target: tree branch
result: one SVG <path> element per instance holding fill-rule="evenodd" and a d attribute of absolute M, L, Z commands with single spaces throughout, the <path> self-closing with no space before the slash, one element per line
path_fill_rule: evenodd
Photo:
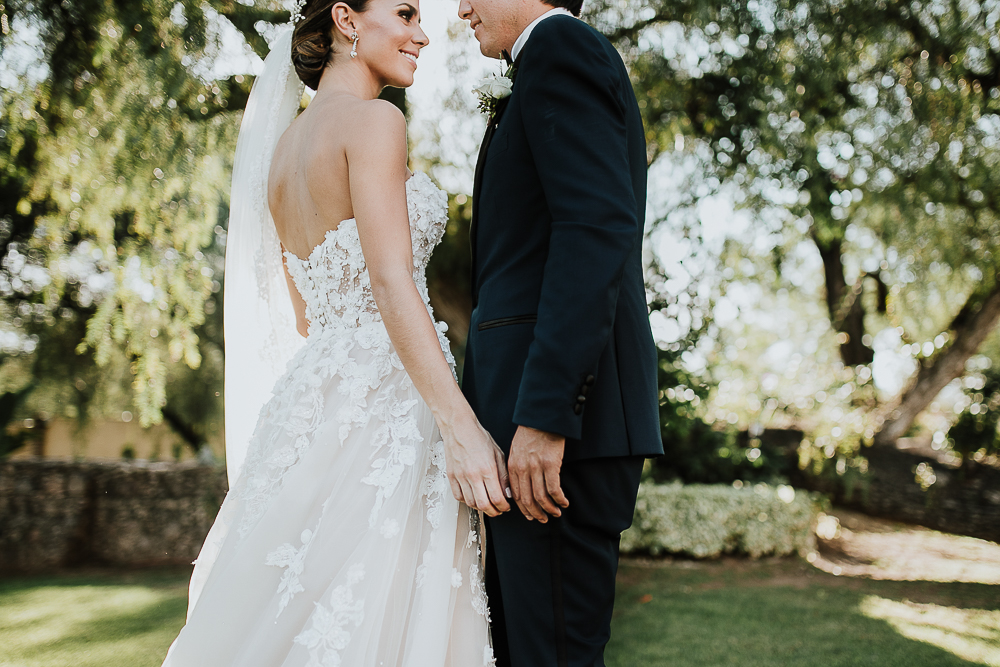
<path fill-rule="evenodd" d="M 885 417 L 880 429 L 875 435 L 874 446 L 891 447 L 909 428 L 915 419 L 937 396 L 947 384 L 965 372 L 965 363 L 979 348 L 1000 320 L 1000 282 L 995 282 L 993 287 L 985 296 L 975 293 L 968 299 L 950 325 L 953 341 L 951 345 L 928 364 L 921 365 L 908 387 L 894 404 L 890 404 L 883 413 Z"/>
<path fill-rule="evenodd" d="M 209 0 L 209 5 L 221 15 L 228 19 L 240 32 L 257 55 L 264 59 L 269 52 L 269 47 L 265 38 L 256 30 L 255 25 L 259 20 L 274 24 L 289 22 L 291 12 L 260 9 L 235 2 L 231 0 Z"/>

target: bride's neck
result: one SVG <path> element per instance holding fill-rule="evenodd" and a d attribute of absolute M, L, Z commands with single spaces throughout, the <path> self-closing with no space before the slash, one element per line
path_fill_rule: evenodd
<path fill-rule="evenodd" d="M 324 71 L 320 80 L 317 92 L 332 93 L 345 93 L 363 99 L 368 100 L 377 98 L 384 86 L 383 82 L 377 80 L 363 63 L 357 61 L 335 62 Z"/>

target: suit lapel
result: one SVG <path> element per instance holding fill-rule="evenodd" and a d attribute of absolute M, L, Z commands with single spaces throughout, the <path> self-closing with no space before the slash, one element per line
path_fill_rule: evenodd
<path fill-rule="evenodd" d="M 478 223 L 478 215 L 482 182 L 482 177 L 490 144 L 503 113 L 509 101 L 509 96 L 498 101 L 495 112 L 487 127 L 477 159 L 474 180 L 472 221 L 470 227 L 470 240 L 472 259 L 471 265 L 473 286 L 474 286 L 477 273 L 477 259 L 476 255 Z"/>

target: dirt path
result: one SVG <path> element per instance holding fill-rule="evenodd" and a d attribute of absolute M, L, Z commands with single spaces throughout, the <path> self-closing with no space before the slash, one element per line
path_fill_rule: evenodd
<path fill-rule="evenodd" d="M 818 540 L 818 551 L 811 564 L 822 570 L 837 575 L 901 581 L 926 581 L 1000 584 L 1000 544 L 974 538 L 949 534 L 921 527 L 875 518 L 848 510 L 836 509 L 831 513 L 841 524 L 834 539 Z"/>

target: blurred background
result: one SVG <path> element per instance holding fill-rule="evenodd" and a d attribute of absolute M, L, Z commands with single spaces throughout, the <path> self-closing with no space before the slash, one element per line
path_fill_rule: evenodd
<path fill-rule="evenodd" d="M 672 656 L 671 664 L 963 664 L 1000 665 L 1000 444 L 1000 279 L 1000 0 L 900 0 L 587 0 L 583 18 L 613 41 L 627 63 L 647 131 L 649 179 L 645 256 L 650 319 L 658 347 L 661 421 L 666 456 L 651 463 L 626 549 L 642 557 L 623 568 L 623 607 L 646 619 L 655 587 L 678 594 L 749 567 L 729 582 L 786 577 L 823 592 L 820 576 L 911 582 L 911 587 L 847 599 L 833 627 L 875 641 L 868 625 L 850 631 L 848 617 L 880 618 L 894 637 L 916 637 L 895 653 L 780 653 L 801 640 L 797 631 L 759 647 L 760 627 L 720 654 Z M 224 463 L 222 289 L 231 165 L 242 109 L 274 33 L 289 18 L 288 5 L 265 0 L 0 0 L 0 570 L 38 573 L 78 565 L 170 565 L 193 559 L 226 487 L 218 471 Z M 385 91 L 408 115 L 412 169 L 427 171 L 449 194 L 449 229 L 428 270 L 433 302 L 461 362 L 469 315 L 469 229 L 473 169 L 485 123 L 470 89 L 501 64 L 483 58 L 452 1 L 423 0 L 423 25 L 431 38 L 412 89 Z M 647 638 L 613 646 L 615 665 L 667 664 L 670 651 Z M 650 625 L 651 638 L 674 626 L 687 637 L 703 626 L 691 614 Z M 35 579 L 13 579 L 10 603 L 48 594 Z M 770 570 L 740 558 L 788 555 Z M 653 563 L 700 563 L 698 571 L 653 568 Z M 913 581 L 953 582 L 950 589 L 912 589 Z M 153 592 L 165 586 L 155 573 L 135 589 Z M 739 627 L 750 628 L 771 610 L 759 608 Z M 782 624 L 802 621 L 787 599 Z M 907 559 L 920 550 L 938 559 L 916 564 Z M 80 586 L 131 586 L 98 578 Z"/>

